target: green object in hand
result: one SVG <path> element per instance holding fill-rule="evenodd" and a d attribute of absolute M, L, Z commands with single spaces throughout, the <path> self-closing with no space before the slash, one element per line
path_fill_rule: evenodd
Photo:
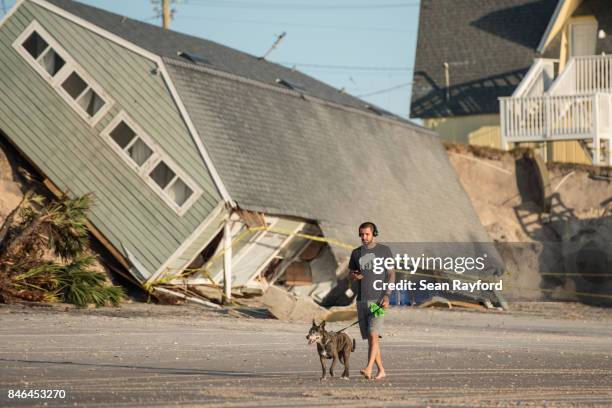
<path fill-rule="evenodd" d="M 385 312 L 383 307 L 382 307 L 376 303 L 371 303 L 369 307 L 370 312 L 372 313 L 374 317 L 377 317 L 384 316 Z"/>

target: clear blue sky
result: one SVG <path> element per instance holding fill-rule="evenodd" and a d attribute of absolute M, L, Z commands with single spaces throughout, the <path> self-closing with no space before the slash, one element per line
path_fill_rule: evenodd
<path fill-rule="evenodd" d="M 298 69 L 335 87 L 341 88 L 370 102 L 404 117 L 408 116 L 418 22 L 419 0 L 176 0 L 171 7 L 176 10 L 171 29 L 211 40 L 257 56 L 262 56 L 280 34 L 284 31 L 288 34 L 275 51 L 267 59 L 287 65 L 296 64 Z M 155 0 L 81 0 L 81 2 L 153 24 L 160 24 L 160 18 L 155 18 Z M 3 0 L 8 9 L 16 0 Z M 392 90 L 373 95 L 368 94 L 398 86 Z"/>

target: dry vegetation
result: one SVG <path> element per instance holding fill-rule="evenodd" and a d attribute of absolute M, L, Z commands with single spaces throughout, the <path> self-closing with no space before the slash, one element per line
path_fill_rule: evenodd
<path fill-rule="evenodd" d="M 124 296 L 123 289 L 109 284 L 104 274 L 91 268 L 97 260 L 89 249 L 89 236 L 86 224 L 86 214 L 91 205 L 92 198 L 88 195 L 75 199 L 67 199 L 45 203 L 45 198 L 28 191 L 24 196 L 20 203 L 6 218 L 0 230 L 0 302 L 13 303 L 21 300 L 36 301 L 59 301 L 84 306 L 89 304 L 102 305 L 112 304 L 117 305 Z"/>

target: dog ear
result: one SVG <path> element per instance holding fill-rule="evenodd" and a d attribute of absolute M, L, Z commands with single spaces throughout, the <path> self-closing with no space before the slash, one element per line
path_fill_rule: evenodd
<path fill-rule="evenodd" d="M 314 318 L 313 317 L 312 324 L 313 326 L 317 326 Z"/>
<path fill-rule="evenodd" d="M 321 329 L 322 328 L 324 327 L 326 322 L 324 321 L 326 320 L 323 320 L 320 325 Z"/>

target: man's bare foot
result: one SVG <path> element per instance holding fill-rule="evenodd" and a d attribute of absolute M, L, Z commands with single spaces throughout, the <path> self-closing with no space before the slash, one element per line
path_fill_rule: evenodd
<path fill-rule="evenodd" d="M 371 370 L 363 369 L 359 372 L 367 379 L 372 379 L 371 372 Z"/>
<path fill-rule="evenodd" d="M 379 371 L 375 378 L 375 380 L 379 380 L 385 378 L 386 376 L 385 371 L 383 370 L 381 371 Z"/>

